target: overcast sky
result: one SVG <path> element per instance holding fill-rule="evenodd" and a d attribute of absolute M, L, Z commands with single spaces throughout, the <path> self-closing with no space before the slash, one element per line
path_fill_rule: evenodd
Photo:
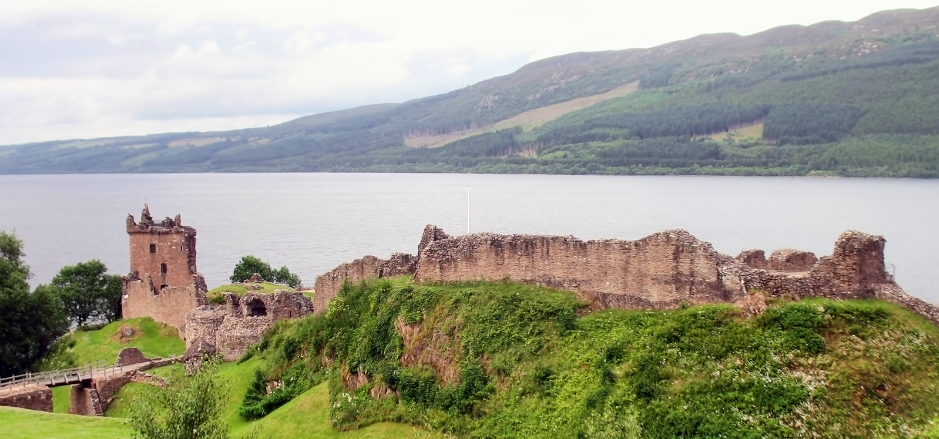
<path fill-rule="evenodd" d="M 746 35 L 784 24 L 808 24 L 828 20 L 852 21 L 884 9 L 933 7 L 936 0 L 836 0 L 606 1 L 602 0 L 552 1 L 359 1 L 121 0 L 0 0 L 0 144 L 178 131 L 230 129 L 274 124 L 304 115 L 374 103 L 399 102 L 451 90 L 515 70 L 530 61 L 571 52 L 650 47 L 706 33 L 731 32 Z"/>

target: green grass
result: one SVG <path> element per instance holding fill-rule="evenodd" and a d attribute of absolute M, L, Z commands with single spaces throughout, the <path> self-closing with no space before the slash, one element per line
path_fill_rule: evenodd
<path fill-rule="evenodd" d="M 71 386 L 60 386 L 52 388 L 53 400 L 53 409 L 55 413 L 62 413 L 67 414 L 69 410 Z"/>
<path fill-rule="evenodd" d="M 249 290 L 241 284 L 232 284 L 219 286 L 207 292 L 207 297 L 211 303 L 222 304 L 224 303 L 224 298 L 223 293 L 228 292 L 232 293 L 240 297 L 249 292 L 255 292 L 269 294 L 277 290 L 284 290 L 295 291 L 288 286 L 278 284 L 263 282 L 256 283 L 263 288 L 256 290 Z"/>
<path fill-rule="evenodd" d="M 79 366 L 103 360 L 110 364 L 115 361 L 120 350 L 127 347 L 136 347 L 148 358 L 160 357 L 164 358 L 183 354 L 185 350 L 185 342 L 178 337 L 178 332 L 174 327 L 154 321 L 148 317 L 116 321 L 96 330 L 76 330 L 66 336 L 71 347 L 62 352 L 56 353 L 55 358 L 47 358 L 44 363 L 48 365 L 45 369 L 55 369 Z M 134 331 L 134 335 L 128 339 L 121 338 L 122 330 L 128 326 Z"/>
<path fill-rule="evenodd" d="M 237 431 L 248 431 L 255 426 L 259 427 L 261 437 L 284 438 L 295 437 L 357 439 L 402 438 L 443 438 L 447 436 L 438 432 L 434 432 L 399 423 L 379 422 L 361 429 L 341 432 L 332 428 L 329 419 L 330 406 L 328 385 L 324 383 L 314 387 L 260 420 Z"/>
<path fill-rule="evenodd" d="M 55 413 L 50 413 L 7 407 L 0 407 L 0 424 L 3 430 L 2 437 L 9 439 L 103 439 L 118 438 L 122 439 L 130 437 L 132 433 L 131 429 L 127 424 L 126 420 L 98 417 L 81 416 Z"/>
<path fill-rule="evenodd" d="M 244 392 L 253 376 L 254 368 L 265 366 L 260 359 L 254 358 L 240 364 L 234 363 L 224 363 L 219 368 L 219 377 L 225 384 L 226 395 L 223 416 L 230 428 L 231 437 L 238 438 L 248 435 L 255 429 L 259 429 L 262 438 L 298 438 L 302 437 L 325 438 L 369 439 L 426 438 L 441 438 L 446 437 L 439 433 L 426 431 L 412 426 L 387 422 L 381 422 L 359 430 L 340 432 L 332 428 L 329 419 L 330 408 L 328 387 L 325 383 L 311 389 L 257 422 L 247 422 L 237 414 Z M 137 395 L 152 390 L 152 386 L 147 384 L 129 383 L 118 392 L 114 401 L 104 414 L 108 417 L 126 418 L 129 414 L 130 401 Z M 148 373 L 163 377 L 179 377 L 183 372 L 182 366 L 178 364 L 150 370 Z M 97 427 L 89 426 L 96 431 Z"/>

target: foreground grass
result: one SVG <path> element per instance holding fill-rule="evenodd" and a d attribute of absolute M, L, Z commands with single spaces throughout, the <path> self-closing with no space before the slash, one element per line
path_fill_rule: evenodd
<path fill-rule="evenodd" d="M 219 379 L 225 384 L 224 389 L 226 393 L 223 417 L 230 428 L 231 437 L 236 438 L 246 437 L 256 430 L 260 433 L 260 438 L 341 438 L 356 439 L 441 438 L 446 437 L 439 433 L 427 431 L 407 425 L 388 422 L 378 423 L 362 429 L 346 432 L 340 432 L 332 428 L 329 420 L 330 408 L 328 387 L 324 384 L 314 387 L 273 412 L 262 420 L 255 422 L 247 422 L 237 413 L 245 391 L 253 376 L 254 369 L 265 365 L 261 359 L 253 358 L 241 363 L 225 363 L 219 366 Z M 115 396 L 115 400 L 106 411 L 105 416 L 123 418 L 129 417 L 129 408 L 132 400 L 140 395 L 156 390 L 149 384 L 128 383 Z M 182 365 L 178 364 L 150 370 L 148 373 L 166 378 L 177 378 L 185 374 Z"/>
<path fill-rule="evenodd" d="M 99 329 L 93 330 L 76 330 L 64 337 L 63 342 L 66 349 L 55 352 L 43 360 L 42 370 L 52 370 L 80 366 L 103 360 L 110 365 L 114 362 L 120 350 L 127 347 L 136 347 L 148 358 L 160 357 L 164 358 L 183 354 L 185 350 L 185 342 L 178 337 L 178 332 L 174 327 L 154 321 L 148 317 L 115 321 Z M 128 328 L 134 332 L 130 338 L 122 337 L 122 332 Z"/>
<path fill-rule="evenodd" d="M 60 439 L 122 439 L 131 437 L 132 432 L 126 420 L 120 419 L 71 415 L 36 411 L 7 407 L 0 407 L 0 426 L 2 426 L 2 437 L 9 439 L 35 439 L 39 438 Z"/>

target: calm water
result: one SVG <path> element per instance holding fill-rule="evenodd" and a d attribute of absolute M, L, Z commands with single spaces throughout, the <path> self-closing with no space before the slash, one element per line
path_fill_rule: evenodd
<path fill-rule="evenodd" d="M 114 274 L 128 272 L 128 239 L 123 226 L 128 212 L 138 218 L 143 203 L 149 203 L 154 219 L 181 213 L 183 222 L 198 229 L 198 266 L 211 287 L 223 282 L 242 255 L 254 254 L 276 266 L 286 265 L 311 286 L 316 276 L 343 262 L 369 254 L 386 257 L 395 251 L 414 253 L 424 226 L 431 222 L 456 235 L 467 230 L 467 185 L 471 188 L 471 231 L 571 235 L 586 239 L 603 238 L 636 239 L 667 228 L 683 228 L 731 256 L 746 248 L 774 249 L 788 247 L 813 251 L 819 256 L 829 254 L 839 234 L 849 228 L 886 236 L 886 261 L 895 266 L 897 281 L 910 293 L 936 303 L 939 297 L 939 180 L 831 179 L 740 177 L 637 177 L 428 174 L 153 174 L 149 175 L 56 175 L 0 176 L 0 230 L 13 231 L 24 241 L 27 262 L 35 275 L 31 284 L 46 283 L 63 266 L 95 258 L 103 260 Z"/>

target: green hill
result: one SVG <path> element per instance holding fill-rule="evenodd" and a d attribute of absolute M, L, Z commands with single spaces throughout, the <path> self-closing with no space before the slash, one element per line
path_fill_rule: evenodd
<path fill-rule="evenodd" d="M 257 347 L 266 365 L 257 389 L 271 382 L 285 384 L 270 394 L 258 394 L 249 408 L 257 416 L 325 381 L 329 383 L 332 424 L 341 430 L 354 429 L 384 421 L 406 422 L 470 438 L 644 437 L 906 437 L 933 434 L 939 424 L 939 328 L 898 306 L 879 301 L 777 300 L 762 315 L 747 317 L 731 305 L 710 305 L 665 312 L 608 310 L 584 314 L 584 305 L 571 293 L 509 283 L 473 283 L 429 286 L 412 284 L 405 278 L 345 287 L 324 315 L 278 324 Z"/>
<path fill-rule="evenodd" d="M 588 173 L 599 174 L 841 175 L 846 176 L 939 177 L 939 7 L 926 9 L 884 11 L 851 23 L 828 21 L 809 26 L 783 26 L 752 35 L 712 34 L 645 49 L 570 54 L 533 62 L 515 72 L 450 92 L 397 104 L 381 104 L 309 116 L 271 127 L 220 132 L 159 134 L 146 136 L 48 142 L 0 147 L 0 173 L 182 172 L 299 171 Z M 737 130 L 755 126 L 746 137 L 733 135 Z"/>
<path fill-rule="evenodd" d="M 179 338 L 177 329 L 163 323 L 159 323 L 148 317 L 115 321 L 97 329 L 91 330 L 78 329 L 64 336 L 42 362 L 39 367 L 42 370 L 53 370 L 81 366 L 103 360 L 109 364 L 115 361 L 120 350 L 127 347 L 136 347 L 148 358 L 166 358 L 183 354 L 185 350 L 185 342 Z M 124 331 L 128 331 L 129 336 L 124 336 Z"/>

